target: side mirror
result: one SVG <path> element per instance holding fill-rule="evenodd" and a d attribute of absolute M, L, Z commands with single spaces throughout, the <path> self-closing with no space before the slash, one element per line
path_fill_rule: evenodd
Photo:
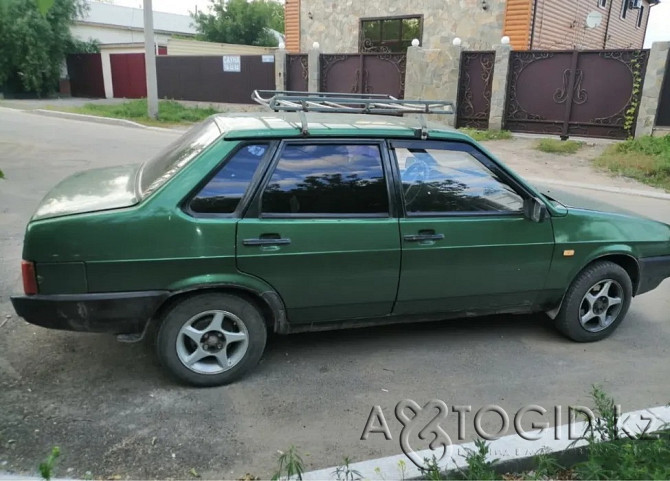
<path fill-rule="evenodd" d="M 538 223 L 543 221 L 548 215 L 548 211 L 546 206 L 542 200 L 536 197 L 524 199 L 524 216 L 528 219 L 534 222 Z"/>

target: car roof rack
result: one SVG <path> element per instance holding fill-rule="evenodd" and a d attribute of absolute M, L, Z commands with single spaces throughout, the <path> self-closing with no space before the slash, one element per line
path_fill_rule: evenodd
<path fill-rule="evenodd" d="M 422 139 L 427 138 L 427 126 L 422 114 L 454 114 L 454 103 L 450 101 L 428 100 L 414 100 L 398 99 L 390 95 L 378 94 L 363 94 L 320 92 L 281 91 L 273 90 L 254 90 L 251 97 L 254 101 L 275 111 L 298 112 L 301 122 L 301 130 L 303 135 L 309 135 L 305 112 L 378 114 L 387 115 L 419 114 L 420 129 L 419 133 Z"/>

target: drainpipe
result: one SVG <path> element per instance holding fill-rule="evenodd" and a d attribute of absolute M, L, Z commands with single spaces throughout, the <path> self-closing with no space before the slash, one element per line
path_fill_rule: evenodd
<path fill-rule="evenodd" d="M 613 0 L 609 0 L 609 6 L 607 18 L 606 28 L 603 43 L 603 49 L 606 49 L 607 47 L 608 33 L 609 31 L 611 12 L 613 4 Z M 627 1 L 629 0 L 625 0 L 623 1 Z"/>
<path fill-rule="evenodd" d="M 537 12 L 537 0 L 533 0 L 532 4 L 533 6 L 533 12 L 531 28 L 530 40 L 530 44 L 529 49 L 531 50 L 533 49 L 533 45 L 535 28 L 535 24 Z"/>

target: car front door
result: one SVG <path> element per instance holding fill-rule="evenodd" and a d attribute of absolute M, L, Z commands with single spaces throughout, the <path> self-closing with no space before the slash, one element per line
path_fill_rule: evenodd
<path fill-rule="evenodd" d="M 397 216 L 391 211 L 390 184 L 385 173 L 391 168 L 383 143 L 376 141 L 301 141 L 283 142 L 246 213 L 237 228 L 237 264 L 239 270 L 261 278 L 274 287 L 284 301 L 289 321 L 294 323 L 317 322 L 389 315 L 395 299 L 400 269 L 400 245 Z"/>
<path fill-rule="evenodd" d="M 544 286 L 554 247 L 553 229 L 550 217 L 538 223 L 525 218 L 523 211 L 524 198 L 531 196 L 492 160 L 468 143 L 429 141 L 398 141 L 391 144 L 400 183 L 405 215 L 400 221 L 402 249 L 402 267 L 395 314 L 443 312 L 522 311 L 531 307 Z"/>

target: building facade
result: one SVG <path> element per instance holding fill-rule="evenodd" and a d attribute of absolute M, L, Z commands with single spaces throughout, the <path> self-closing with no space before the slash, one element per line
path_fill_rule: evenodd
<path fill-rule="evenodd" d="M 143 9 L 126 7 L 106 3 L 91 1 L 88 5 L 88 10 L 82 18 L 77 18 L 71 27 L 71 32 L 74 37 L 85 41 L 91 39 L 97 40 L 101 46 L 106 45 L 123 45 L 144 43 L 144 32 Z M 166 46 L 168 39 L 175 35 L 183 37 L 195 37 L 196 31 L 190 16 L 154 11 L 153 15 L 155 40 L 157 45 Z"/>
<path fill-rule="evenodd" d="M 650 10 L 659 0 L 380 0 L 285 0 L 286 47 L 289 52 L 308 51 L 315 41 L 319 43 L 321 51 L 328 53 L 344 53 L 374 51 L 404 51 L 416 37 L 426 49 L 440 49 L 450 45 L 455 36 L 461 38 L 465 49 L 488 49 L 499 43 L 502 35 L 509 35 L 514 50 L 543 49 L 573 49 L 642 48 Z"/>

